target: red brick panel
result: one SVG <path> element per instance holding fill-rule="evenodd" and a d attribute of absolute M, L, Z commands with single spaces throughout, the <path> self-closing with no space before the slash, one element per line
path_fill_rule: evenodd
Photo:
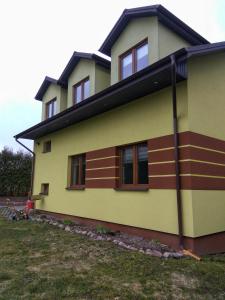
<path fill-rule="evenodd" d="M 179 135 L 180 139 L 179 156 L 180 161 L 181 187 L 183 189 L 203 189 L 207 190 L 211 189 L 220 190 L 225 190 L 225 141 L 222 141 L 195 133 L 189 132 L 184 132 Z M 165 188 L 172 189 L 176 188 L 175 166 L 175 152 L 173 146 L 173 136 L 171 135 L 161 137 L 152 139 L 148 141 L 149 159 L 149 184 L 150 188 L 163 189 Z"/>
<path fill-rule="evenodd" d="M 117 173 L 118 163 L 116 147 L 111 147 L 88 152 L 86 155 L 86 188 L 116 188 L 117 182 Z"/>

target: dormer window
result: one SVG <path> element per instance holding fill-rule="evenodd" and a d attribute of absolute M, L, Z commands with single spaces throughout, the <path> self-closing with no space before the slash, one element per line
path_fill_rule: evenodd
<path fill-rule="evenodd" d="M 73 86 L 73 103 L 75 104 L 79 103 L 84 100 L 90 96 L 90 82 L 89 77 L 81 81 L 77 84 Z"/>
<path fill-rule="evenodd" d="M 121 55 L 119 60 L 120 66 L 120 80 L 124 79 L 128 77 L 136 72 L 141 70 L 149 65 L 148 52 L 148 42 L 146 39 L 140 43 L 127 51 L 127 52 Z"/>
<path fill-rule="evenodd" d="M 46 103 L 46 119 L 50 118 L 56 114 L 56 98 L 55 98 L 50 101 Z"/>

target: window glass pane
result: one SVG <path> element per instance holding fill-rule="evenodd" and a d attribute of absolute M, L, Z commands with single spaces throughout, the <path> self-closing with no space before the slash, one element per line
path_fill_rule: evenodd
<path fill-rule="evenodd" d="M 122 150 L 122 178 L 123 184 L 132 184 L 133 182 L 133 149 L 134 148 L 130 147 Z"/>
<path fill-rule="evenodd" d="M 82 156 L 82 171 L 81 184 L 84 185 L 85 183 L 85 179 L 86 165 L 85 156 Z"/>
<path fill-rule="evenodd" d="M 84 82 L 84 99 L 88 98 L 90 94 L 90 81 L 88 80 Z"/>
<path fill-rule="evenodd" d="M 138 71 L 148 66 L 148 44 L 146 44 L 142 46 L 138 48 L 137 49 L 137 71 Z"/>
<path fill-rule="evenodd" d="M 50 118 L 51 116 L 51 103 L 48 103 L 46 106 L 47 112 L 46 116 L 47 114 L 47 118 Z"/>
<path fill-rule="evenodd" d="M 82 92 L 81 85 L 80 85 L 76 87 L 75 90 L 75 103 L 78 103 L 82 101 Z"/>
<path fill-rule="evenodd" d="M 56 114 L 56 101 L 53 101 L 52 104 L 52 116 Z"/>
<path fill-rule="evenodd" d="M 71 163 L 71 186 L 76 185 L 80 184 L 79 183 L 79 159 L 77 157 L 73 157 Z"/>
<path fill-rule="evenodd" d="M 141 145 L 138 145 L 137 148 L 138 166 L 138 184 L 148 184 L 148 150 L 147 145 L 143 145 L 145 144 Z"/>
<path fill-rule="evenodd" d="M 123 58 L 122 57 L 121 64 L 121 73 L 122 79 L 124 79 L 131 75 L 132 75 L 132 53 L 129 54 Z"/>

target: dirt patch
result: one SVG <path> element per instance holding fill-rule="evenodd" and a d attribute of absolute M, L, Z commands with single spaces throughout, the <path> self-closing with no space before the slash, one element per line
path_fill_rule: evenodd
<path fill-rule="evenodd" d="M 198 286 L 198 280 L 195 278 L 188 276 L 187 276 L 184 274 L 173 272 L 171 275 L 171 280 L 173 285 L 177 287 L 191 289 L 196 289 Z"/>
<path fill-rule="evenodd" d="M 30 254 L 30 257 L 35 258 L 43 257 L 44 255 L 40 252 L 35 252 L 34 254 L 33 252 L 31 256 Z"/>
<path fill-rule="evenodd" d="M 38 273 L 40 272 L 41 268 L 40 266 L 28 266 L 27 269 L 29 272 L 33 272 Z"/>

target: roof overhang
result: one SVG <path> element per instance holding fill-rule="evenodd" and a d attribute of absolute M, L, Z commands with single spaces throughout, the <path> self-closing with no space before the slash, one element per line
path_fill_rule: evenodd
<path fill-rule="evenodd" d="M 58 83 L 58 81 L 56 79 L 46 76 L 39 89 L 35 97 L 36 100 L 42 101 L 44 95 L 50 85 L 51 84 L 53 84 L 57 85 Z"/>
<path fill-rule="evenodd" d="M 109 56 L 111 55 L 111 49 L 113 45 L 120 35 L 128 23 L 130 21 L 135 18 L 157 16 L 159 21 L 164 25 L 169 28 L 191 44 L 191 45 L 208 44 L 209 42 L 195 31 L 178 18 L 165 8 L 161 5 L 152 5 L 154 6 L 149 6 L 137 8 L 129 9 L 125 9 L 120 17 L 103 43 L 99 50 L 101 52 Z"/>
<path fill-rule="evenodd" d="M 16 139 L 21 138 L 34 140 L 46 135 L 95 116 L 144 96 L 155 92 L 171 85 L 171 61 L 169 56 L 152 65 L 115 84 L 81 102 L 42 122 L 34 126 L 15 136 Z M 177 81 L 179 82 L 186 79 L 186 63 L 182 60 L 177 63 Z M 184 49 L 176 54 L 177 58 L 186 51 Z"/>
<path fill-rule="evenodd" d="M 17 139 L 21 138 L 34 140 L 51 133 L 80 122 L 135 100 L 138 101 L 139 98 L 167 87 L 171 85 L 171 55 L 166 57 L 142 70 L 123 80 L 113 85 L 77 104 L 46 120 L 16 135 L 15 138 Z M 221 52 L 225 52 L 225 42 L 195 46 L 181 49 L 172 54 L 175 57 L 177 65 L 177 82 L 187 79 L 187 58 L 202 56 Z"/>
<path fill-rule="evenodd" d="M 74 52 L 68 63 L 62 73 L 59 79 L 57 80 L 50 77 L 46 76 L 39 89 L 35 97 L 36 100 L 42 101 L 43 97 L 47 90 L 51 83 L 52 84 L 58 85 L 64 88 L 66 88 L 68 84 L 68 80 L 70 75 L 80 60 L 81 59 L 86 59 L 95 61 L 96 63 L 97 64 L 107 69 L 110 69 L 111 63 L 110 61 L 98 55 L 90 53 L 76 52 Z"/>

